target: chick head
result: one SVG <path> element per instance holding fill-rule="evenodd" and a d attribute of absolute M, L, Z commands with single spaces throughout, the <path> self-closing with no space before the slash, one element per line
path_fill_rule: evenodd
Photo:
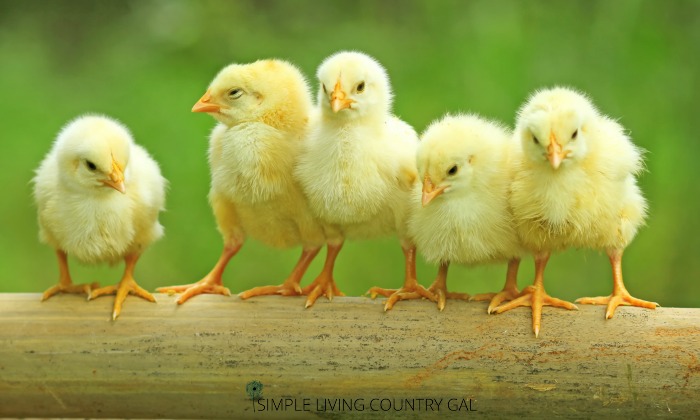
<path fill-rule="evenodd" d="M 390 83 L 386 70 L 373 58 L 360 52 L 339 52 L 327 58 L 318 68 L 317 75 L 320 84 L 318 101 L 324 116 L 333 118 L 356 119 L 374 115 L 382 118 L 390 112 L 392 101 L 392 95 Z"/>
<path fill-rule="evenodd" d="M 592 121 L 598 113 L 590 101 L 582 94 L 571 89 L 559 87 L 537 91 L 519 111 L 516 123 L 516 132 L 522 143 L 524 153 L 530 160 L 544 163 L 548 161 L 552 168 L 556 170 L 563 164 L 580 160 L 587 154 L 586 136 L 590 129 Z"/>
<path fill-rule="evenodd" d="M 116 190 L 122 193 L 126 192 L 124 183 L 130 152 L 130 147 L 133 141 L 127 128 L 114 120 L 103 116 L 83 116 L 72 121 L 61 130 L 56 141 L 60 181 L 65 187 L 75 190 L 87 190 L 105 193 Z"/>
<path fill-rule="evenodd" d="M 205 94 L 192 108 L 192 112 L 203 112 L 208 113 L 220 122 L 230 127 L 247 122 L 262 122 L 277 128 L 281 128 L 298 126 L 300 121 L 308 117 L 312 103 L 307 82 L 299 70 L 293 65 L 285 61 L 274 59 L 266 59 L 247 64 L 232 64 L 222 69 L 213 80 Z"/>
<path fill-rule="evenodd" d="M 440 120 L 433 122 L 423 134 L 417 152 L 417 164 L 419 176 L 423 179 L 422 205 L 426 206 L 441 195 L 455 197 L 464 196 L 475 190 L 489 189 L 487 181 L 489 173 L 504 170 L 498 163 L 499 159 L 503 160 L 505 142 L 510 138 L 506 129 L 499 125 L 474 115 L 447 115 Z"/>

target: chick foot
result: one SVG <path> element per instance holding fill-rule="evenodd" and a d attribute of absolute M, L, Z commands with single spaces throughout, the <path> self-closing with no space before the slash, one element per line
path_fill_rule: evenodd
<path fill-rule="evenodd" d="M 60 293 L 83 294 L 90 295 L 91 290 L 99 287 L 99 284 L 95 282 L 90 284 L 74 284 L 70 281 L 67 285 L 63 282 L 58 283 L 58 284 L 51 287 L 44 292 L 41 300 L 44 301 L 55 295 Z"/>
<path fill-rule="evenodd" d="M 469 294 L 465 293 L 452 292 L 448 292 L 446 287 L 437 286 L 434 284 L 428 288 L 428 291 L 432 292 L 435 296 L 437 300 L 437 305 L 439 310 L 442 311 L 446 304 L 446 299 L 455 299 L 469 301 L 471 298 Z"/>
<path fill-rule="evenodd" d="M 491 300 L 487 309 L 487 313 L 490 314 L 502 303 L 506 301 L 511 301 L 519 297 L 521 292 L 516 288 L 505 288 L 497 293 L 487 293 L 479 294 L 472 296 L 470 300 L 475 301 L 484 301 Z"/>
<path fill-rule="evenodd" d="M 425 298 L 437 303 L 437 297 L 429 290 L 419 284 L 416 279 L 407 281 L 401 289 L 388 289 L 376 287 L 370 288 L 368 292 L 373 300 L 379 295 L 381 295 L 388 298 L 385 304 L 385 311 L 391 310 L 398 301 Z"/>
<path fill-rule="evenodd" d="M 225 246 L 221 256 L 214 268 L 201 280 L 191 284 L 174 286 L 160 287 L 156 289 L 157 292 L 170 294 L 181 293 L 181 295 L 176 302 L 179 305 L 184 303 L 191 297 L 202 294 L 219 294 L 227 296 L 231 294 L 229 289 L 223 286 L 222 279 L 223 271 L 230 260 L 239 250 L 242 244 L 232 246 Z"/>
<path fill-rule="evenodd" d="M 182 304 L 192 297 L 201 294 L 219 294 L 227 296 L 231 295 L 230 290 L 222 285 L 222 281 L 220 277 L 217 278 L 210 273 L 201 280 L 195 283 L 184 285 L 161 287 L 156 289 L 157 292 L 170 294 L 181 293 L 181 294 L 177 301 L 177 304 Z"/>
<path fill-rule="evenodd" d="M 430 291 L 417 282 L 415 264 L 415 256 L 416 252 L 415 247 L 411 248 L 406 248 L 402 247 L 405 258 L 405 263 L 406 275 L 403 287 L 399 289 L 388 289 L 376 287 L 370 288 L 368 292 L 373 300 L 379 295 L 381 295 L 388 298 L 384 307 L 385 311 L 391 310 L 398 301 L 405 300 L 425 298 L 437 303 L 437 297 Z"/>
<path fill-rule="evenodd" d="M 294 296 L 302 295 L 303 292 L 301 287 L 298 282 L 285 281 L 283 284 L 276 286 L 262 286 L 253 288 L 240 293 L 237 295 L 242 299 L 247 299 L 253 297 L 271 295 Z"/>
<path fill-rule="evenodd" d="M 318 253 L 321 248 L 314 248 L 312 249 L 304 250 L 300 258 L 289 277 L 281 285 L 275 286 L 268 286 L 256 287 L 240 293 L 237 295 L 242 299 L 247 299 L 256 296 L 271 295 L 294 296 L 298 296 L 303 294 L 300 282 L 308 267 Z"/>
<path fill-rule="evenodd" d="M 334 296 L 345 296 L 345 294 L 338 289 L 333 278 L 322 273 L 309 285 L 302 289 L 302 294 L 307 296 L 307 300 L 305 304 L 305 308 L 311 307 L 320 296 L 325 296 L 330 301 L 332 301 Z"/>
<path fill-rule="evenodd" d="M 614 315 L 615 310 L 619 306 L 633 306 L 651 309 L 661 306 L 657 303 L 643 300 L 632 297 L 625 287 L 622 279 L 621 264 L 622 250 L 613 250 L 608 252 L 613 272 L 613 293 L 609 296 L 579 298 L 574 302 L 584 304 L 607 305 L 607 309 L 605 315 L 606 319 L 611 319 Z"/>
<path fill-rule="evenodd" d="M 339 244 L 327 244 L 327 256 L 322 271 L 316 279 L 309 285 L 302 289 L 302 294 L 308 296 L 305 304 L 305 308 L 311 307 L 320 296 L 324 295 L 330 302 L 336 296 L 346 296 L 337 287 L 334 280 L 333 275 L 334 264 L 338 254 L 342 248 L 343 244 L 341 241 Z"/>
<path fill-rule="evenodd" d="M 112 318 L 114 321 L 120 315 L 122 307 L 127 295 L 130 294 L 143 298 L 151 302 L 156 302 L 155 298 L 147 291 L 139 286 L 131 276 L 122 278 L 118 286 L 108 286 L 93 290 L 89 297 L 89 301 L 102 296 L 116 294 Z"/>
<path fill-rule="evenodd" d="M 66 253 L 57 249 L 56 253 L 58 260 L 60 276 L 59 283 L 51 287 L 44 292 L 42 296 L 42 301 L 44 301 L 55 295 L 60 293 L 83 294 L 90 295 L 91 290 L 99 287 L 99 283 L 83 284 L 73 284 L 69 272 Z"/>
<path fill-rule="evenodd" d="M 128 294 L 137 296 L 152 302 L 156 301 L 154 297 L 147 291 L 139 286 L 133 278 L 133 269 L 139 257 L 138 255 L 135 256 L 127 256 L 125 259 L 126 263 L 126 267 L 124 275 L 118 285 L 113 285 L 100 288 L 92 291 L 87 300 L 92 300 L 101 296 L 116 294 L 113 310 L 112 319 L 115 320 L 120 315 L 123 304 Z"/>
<path fill-rule="evenodd" d="M 609 296 L 591 297 L 580 298 L 575 301 L 577 303 L 584 304 L 603 305 L 607 305 L 606 315 L 606 319 L 611 319 L 613 316 L 615 311 L 618 306 L 635 306 L 650 309 L 654 309 L 660 305 L 656 302 L 652 302 L 639 299 L 632 297 L 626 290 Z"/>
<path fill-rule="evenodd" d="M 499 305 L 505 301 L 511 301 L 519 297 L 520 293 L 517 287 L 517 273 L 520 261 L 519 259 L 512 259 L 508 264 L 508 268 L 506 282 L 503 289 L 497 293 L 488 293 L 478 294 L 472 297 L 470 300 L 477 301 L 491 300 L 486 313 L 491 314 Z"/>
<path fill-rule="evenodd" d="M 535 285 L 526 287 L 520 294 L 520 296 L 510 301 L 495 308 L 491 313 L 499 314 L 517 307 L 524 306 L 530 306 L 532 309 L 532 325 L 536 338 L 539 334 L 541 323 L 541 314 L 543 306 L 548 306 L 559 307 L 571 310 L 578 309 L 573 303 L 549 296 L 545 291 L 543 285 Z"/>

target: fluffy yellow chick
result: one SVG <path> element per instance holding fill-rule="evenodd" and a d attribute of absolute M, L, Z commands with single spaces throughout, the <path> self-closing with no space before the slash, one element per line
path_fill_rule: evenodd
<path fill-rule="evenodd" d="M 576 307 L 571 303 L 549 297 L 544 290 L 543 273 L 551 252 L 573 247 L 605 250 L 609 256 L 613 271 L 613 294 L 608 297 L 581 299 L 580 303 L 608 303 L 606 318 L 612 317 L 617 305 L 631 305 L 654 309 L 658 304 L 633 298 L 624 287 L 621 270 L 622 252 L 631 241 L 646 217 L 646 203 L 636 183 L 635 175 L 642 170 L 641 152 L 631 141 L 620 124 L 601 114 L 584 95 L 565 87 L 537 91 L 519 111 L 516 127 L 516 137 L 521 143 L 512 190 L 511 203 L 521 239 L 528 250 L 534 253 L 536 273 L 534 285 L 524 290 L 522 296 L 495 309 L 499 313 L 518 306 L 532 306 L 534 335 L 539 334 L 542 305 L 558 306 L 571 309 Z"/>
<path fill-rule="evenodd" d="M 332 298 L 335 287 L 333 272 L 335 259 L 345 239 L 359 239 L 398 234 L 405 255 L 406 273 L 404 287 L 397 291 L 373 288 L 370 293 L 391 296 L 384 307 L 389 310 L 405 293 L 416 292 L 434 300 L 433 295 L 417 283 L 415 271 L 415 248 L 407 233 L 408 199 L 416 179 L 415 158 L 417 135 L 411 127 L 391 114 L 392 94 L 388 76 L 384 68 L 372 58 L 360 52 L 340 52 L 329 57 L 318 68 L 317 74 L 320 84 L 318 101 L 320 119 L 313 129 L 296 171 L 315 215 L 326 224 L 329 251 L 323 271 L 308 288 L 307 308 L 322 294 Z"/>
<path fill-rule="evenodd" d="M 222 284 L 222 274 L 229 261 L 239 250 L 248 236 L 274 247 L 286 248 L 302 244 L 303 252 L 295 268 L 282 285 L 259 287 L 239 294 L 241 298 L 270 294 L 297 295 L 302 293 L 299 283 L 308 266 L 324 244 L 325 239 L 321 225 L 313 218 L 300 187 L 293 177 L 293 169 L 306 136 L 313 107 L 307 83 L 298 69 L 289 63 L 278 60 L 261 60 L 250 64 L 232 64 L 221 70 L 211 83 L 205 94 L 193 107 L 191 111 L 208 113 L 219 122 L 210 135 L 209 160 L 212 179 L 209 197 L 219 230 L 223 237 L 224 247 L 221 257 L 212 270 L 201 280 L 193 284 L 158 288 L 160 292 L 181 292 L 177 303 L 181 304 L 191 297 L 202 293 L 231 294 Z"/>
<path fill-rule="evenodd" d="M 166 181 L 161 175 L 158 165 L 141 146 L 135 144 L 126 127 L 111 119 L 101 116 L 84 116 L 73 121 L 63 128 L 50 151 L 37 170 L 34 180 L 34 194 L 37 206 L 41 241 L 53 247 L 58 257 L 60 276 L 59 284 L 47 290 L 43 296 L 44 301 L 58 292 L 89 293 L 89 299 L 116 293 L 112 319 L 118 317 L 127 294 L 131 293 L 153 302 L 153 296 L 137 285 L 133 277 L 133 271 L 138 258 L 147 246 L 162 236 L 163 230 L 157 218 L 164 205 Z M 72 285 L 66 255 L 72 255 L 82 262 L 92 264 L 103 262 L 113 264 L 123 258 L 126 264 L 124 274 L 118 286 L 110 286 L 90 291 L 90 285 Z"/>
<path fill-rule="evenodd" d="M 447 116 L 430 124 L 423 135 L 417 153 L 418 174 L 423 180 L 422 194 L 416 189 L 413 198 L 413 210 L 409 225 L 409 231 L 420 253 L 430 262 L 439 264 L 438 276 L 429 290 L 438 296 L 438 309 L 444 309 L 446 298 L 468 299 L 470 295 L 459 293 L 448 293 L 446 286 L 447 271 L 451 262 L 470 265 L 510 261 L 505 287 L 500 293 L 476 295 L 475 300 L 491 299 L 490 311 L 506 299 L 517 298 L 517 271 L 522 251 L 508 203 L 508 196 L 511 179 L 510 156 L 514 141 L 511 133 L 500 125 L 473 115 Z"/>

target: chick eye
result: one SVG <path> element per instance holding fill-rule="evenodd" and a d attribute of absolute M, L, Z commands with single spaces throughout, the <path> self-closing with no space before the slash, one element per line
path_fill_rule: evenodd
<path fill-rule="evenodd" d="M 536 136 L 533 135 L 533 140 L 535 144 L 539 144 L 539 141 Z"/>
<path fill-rule="evenodd" d="M 578 133 L 578 129 L 576 130 L 575 130 L 571 137 L 572 140 L 577 138 Z"/>
<path fill-rule="evenodd" d="M 88 160 L 86 160 L 85 163 L 87 167 L 90 171 L 95 171 L 97 169 L 96 165 L 92 162 Z"/>
<path fill-rule="evenodd" d="M 325 84 L 322 84 L 322 88 L 324 93 L 327 93 L 327 88 L 326 90 Z"/>
<path fill-rule="evenodd" d="M 363 81 L 357 85 L 356 90 L 358 93 L 362 93 L 364 91 L 365 87 L 365 82 Z"/>
<path fill-rule="evenodd" d="M 447 172 L 448 175 L 455 175 L 458 171 L 458 167 L 459 166 L 455 165 L 451 167 Z"/>
<path fill-rule="evenodd" d="M 229 93 L 229 97 L 233 99 L 236 99 L 242 96 L 243 92 L 243 90 L 239 88 L 235 88 L 237 89 L 232 89 Z"/>

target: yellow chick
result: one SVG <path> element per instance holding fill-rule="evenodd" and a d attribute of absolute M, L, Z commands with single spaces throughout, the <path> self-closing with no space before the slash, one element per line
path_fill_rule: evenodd
<path fill-rule="evenodd" d="M 153 302 L 153 296 L 137 284 L 133 277 L 134 266 L 146 247 L 164 234 L 157 218 L 164 205 L 166 181 L 161 175 L 158 165 L 141 146 L 135 144 L 127 128 L 114 120 L 101 116 L 84 116 L 73 121 L 63 128 L 50 151 L 37 170 L 34 180 L 34 194 L 37 206 L 41 241 L 53 247 L 58 255 L 60 277 L 59 284 L 48 289 L 43 296 L 44 300 L 58 293 L 88 293 L 90 299 L 109 294 L 116 294 L 112 318 L 118 317 L 127 294 L 131 293 Z M 89 285 L 73 285 L 69 273 L 67 255 L 72 255 L 82 262 L 92 264 L 103 262 L 113 264 L 123 258 L 126 264 L 124 274 L 118 286 L 110 286 L 90 291 Z"/>
<path fill-rule="evenodd" d="M 543 273 L 551 252 L 562 250 L 570 247 L 599 249 L 607 251 L 613 270 L 613 294 L 608 297 L 581 299 L 580 303 L 608 304 L 606 318 L 612 317 L 617 305 L 631 305 L 654 309 L 658 304 L 633 298 L 624 287 L 621 269 L 622 253 L 645 220 L 647 205 L 634 178 L 643 168 L 641 152 L 631 141 L 620 124 L 601 114 L 585 96 L 570 89 L 559 87 L 537 91 L 519 111 L 516 127 L 516 137 L 521 143 L 512 190 L 511 203 L 521 239 L 527 249 L 535 255 L 535 284 L 525 289 L 520 297 L 495 309 L 498 313 L 520 306 L 532 306 L 534 330 L 536 337 L 540 330 L 542 304 L 574 309 L 574 304 L 549 297 L 544 290 Z"/>
<path fill-rule="evenodd" d="M 324 244 L 325 240 L 322 227 L 313 217 L 300 187 L 293 177 L 293 169 L 306 137 L 313 107 L 307 82 L 295 66 L 280 60 L 262 60 L 249 64 L 232 64 L 221 70 L 211 83 L 205 94 L 193 107 L 191 111 L 208 113 L 219 122 L 210 135 L 209 160 L 212 180 L 209 197 L 224 244 L 222 255 L 212 270 L 201 280 L 193 284 L 158 288 L 160 292 L 175 292 L 182 293 L 177 302 L 181 304 L 191 297 L 202 293 L 231 294 L 222 284 L 222 275 L 228 262 L 239 250 L 248 236 L 274 247 L 286 248 L 302 244 L 303 252 L 295 268 L 282 285 L 258 287 L 239 294 L 241 298 L 270 294 L 297 295 L 303 293 L 299 283 L 308 266 Z"/>
<path fill-rule="evenodd" d="M 502 126 L 474 115 L 448 115 L 430 125 L 423 135 L 417 153 L 418 174 L 423 180 L 422 194 L 416 189 L 413 198 L 414 210 L 409 223 L 409 231 L 421 254 L 430 262 L 439 264 L 438 276 L 429 290 L 437 296 L 439 310 L 444 309 L 446 298 L 469 299 L 469 294 L 447 292 L 446 283 L 447 272 L 450 262 L 470 265 L 509 261 L 509 267 L 505 287 L 500 293 L 476 295 L 475 300 L 491 299 L 490 311 L 506 299 L 517 298 L 517 271 L 522 251 L 508 203 L 508 196 L 511 179 L 510 156 L 514 144 L 512 134 Z"/>
<path fill-rule="evenodd" d="M 317 73 L 320 84 L 318 102 L 320 117 L 311 134 L 296 171 L 315 215 L 326 224 L 329 251 L 323 271 L 308 288 L 307 308 L 323 293 L 330 299 L 336 287 L 333 277 L 334 261 L 345 239 L 363 239 L 398 234 L 405 257 L 406 273 L 404 287 L 398 291 L 374 288 L 369 292 L 390 297 L 385 306 L 387 310 L 406 293 L 417 292 L 426 297 L 434 299 L 433 295 L 417 283 L 415 271 L 415 248 L 407 233 L 408 199 L 416 180 L 415 155 L 417 135 L 411 127 L 391 114 L 392 94 L 388 76 L 384 68 L 372 58 L 360 52 L 341 52 L 328 57 L 319 67 Z"/>

